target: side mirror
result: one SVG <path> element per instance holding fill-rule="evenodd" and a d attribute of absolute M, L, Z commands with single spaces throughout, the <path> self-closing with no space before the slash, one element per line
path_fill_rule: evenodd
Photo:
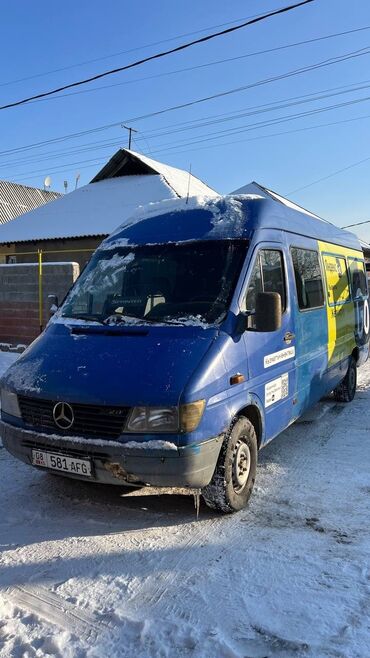
<path fill-rule="evenodd" d="M 255 318 L 255 325 L 256 331 L 263 332 L 272 332 L 281 328 L 282 316 L 282 312 L 281 297 L 279 293 L 273 292 L 261 292 L 263 293 L 258 293 L 256 301 Z"/>
<path fill-rule="evenodd" d="M 49 293 L 48 298 L 50 304 L 49 311 L 49 316 L 52 317 L 55 313 L 57 310 L 59 305 L 58 300 L 58 296 L 54 294 L 50 294 Z"/>

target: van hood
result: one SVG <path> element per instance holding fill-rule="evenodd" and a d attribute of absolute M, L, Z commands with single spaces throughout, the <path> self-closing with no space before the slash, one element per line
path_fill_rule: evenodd
<path fill-rule="evenodd" d="M 42 399 L 80 403 L 117 406 L 152 405 L 177 405 L 184 388 L 218 333 L 216 327 L 186 326 L 140 326 L 105 329 L 100 325 L 75 324 L 57 323 L 50 324 L 46 330 L 9 369 L 1 381 L 2 385 L 20 394 Z"/>

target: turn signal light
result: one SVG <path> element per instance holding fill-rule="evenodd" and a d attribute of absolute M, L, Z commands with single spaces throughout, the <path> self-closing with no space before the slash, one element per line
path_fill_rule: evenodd
<path fill-rule="evenodd" d="M 182 432 L 189 432 L 193 431 L 197 428 L 199 424 L 204 411 L 205 405 L 205 400 L 200 400 L 198 401 L 181 405 L 180 408 L 180 428 Z"/>

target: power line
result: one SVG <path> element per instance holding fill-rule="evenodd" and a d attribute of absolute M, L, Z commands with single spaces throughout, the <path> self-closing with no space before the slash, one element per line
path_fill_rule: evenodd
<path fill-rule="evenodd" d="M 176 154 L 189 153 L 201 150 L 208 150 L 214 148 L 221 148 L 225 146 L 244 143 L 253 141 L 257 141 L 261 139 L 268 139 L 272 137 L 288 135 L 315 129 L 324 128 L 366 119 L 370 119 L 370 114 L 333 122 L 329 122 L 295 129 L 286 131 L 282 131 L 243 139 L 234 140 L 226 142 L 193 148 L 186 150 L 180 150 L 176 149 Z M 31 176 L 36 172 L 32 171 L 26 172 L 13 178 L 13 180 L 33 180 L 39 176 Z M 78 169 L 84 169 L 89 168 L 95 164 L 101 164 L 106 163 L 107 159 L 112 154 L 107 154 L 106 158 L 101 158 L 96 160 L 92 159 L 88 165 L 83 166 Z M 66 164 L 59 165 L 64 168 L 57 171 L 51 170 L 49 174 L 60 173 L 71 170 L 70 168 L 79 164 L 79 162 L 74 162 Z M 154 150 L 151 156 L 161 153 L 168 152 L 168 149 Z M 46 169 L 42 169 L 35 173 L 43 174 Z"/>
<path fill-rule="evenodd" d="M 287 73 L 261 80 L 251 84 L 245 85 L 222 92 L 191 101 L 186 103 L 180 104 L 157 111 L 131 118 L 130 122 L 142 120 L 167 113 L 173 111 L 189 107 L 212 100 L 260 86 L 305 73 L 312 70 L 315 70 L 355 58 L 370 54 L 370 46 L 349 53 L 345 55 L 327 59 L 314 65 L 312 65 L 293 70 Z"/>
<path fill-rule="evenodd" d="M 226 136 L 239 134 L 253 130 L 291 121 L 317 114 L 352 105 L 370 101 L 370 96 L 365 97 L 344 102 L 317 108 L 303 112 L 277 117 L 275 118 L 211 133 L 206 133 L 188 141 L 173 142 L 163 144 L 156 147 L 155 153 L 168 152 L 183 146 L 190 146 L 219 139 Z M 41 154 L 41 158 L 37 159 L 31 158 L 9 162 L 0 166 L 2 169 L 14 165 L 45 161 L 53 157 L 63 157 L 74 154 L 81 153 L 91 150 L 96 150 L 122 143 L 122 137 L 118 140 L 97 142 L 92 142 L 92 147 L 88 145 L 60 152 L 48 153 Z M 346 89 L 343 91 L 330 94 L 314 95 L 309 98 L 295 97 L 299 99 L 294 102 L 288 102 L 282 103 L 280 100 L 280 105 L 271 107 L 265 105 L 248 108 L 253 111 L 244 112 L 242 116 L 251 116 L 260 114 L 268 111 L 286 108 L 298 105 L 304 102 L 311 102 L 334 96 L 343 93 L 347 93 Z M 348 91 L 356 91 L 364 88 L 368 88 L 370 85 L 364 85 Z M 213 122 L 208 122 L 207 126 Z"/>
<path fill-rule="evenodd" d="M 324 91 L 332 91 L 333 93 L 316 92 L 312 94 L 307 94 L 278 101 L 274 101 L 263 105 L 249 107 L 244 110 L 224 115 L 216 115 L 212 118 L 191 122 L 191 125 L 185 125 L 181 127 L 182 124 L 176 124 L 181 126 L 173 130 L 166 127 L 146 134 L 146 138 L 156 138 L 177 133 L 186 132 L 211 125 L 233 121 L 237 119 L 256 115 L 300 105 L 359 91 L 370 88 L 370 84 L 364 84 L 359 86 L 353 85 L 332 88 Z M 338 89 L 340 91 L 333 91 Z M 367 100 L 367 96 L 366 98 L 362 100 Z"/>
<path fill-rule="evenodd" d="M 23 146 L 5 150 L 0 152 L 0 156 L 9 155 L 38 148 L 42 146 L 66 141 L 72 139 L 76 139 L 88 135 L 121 126 L 123 122 L 127 123 L 131 123 L 165 114 L 165 113 L 188 107 L 211 100 L 236 93 L 298 75 L 355 58 L 369 54 L 369 50 L 363 49 L 352 51 L 343 55 L 316 63 L 316 64 L 293 70 L 283 74 L 269 78 L 257 81 L 248 85 L 231 89 L 220 93 L 198 99 L 182 104 L 165 108 L 148 114 L 124 119 L 117 122 L 103 125 L 90 129 L 73 133 Z"/>
<path fill-rule="evenodd" d="M 363 115 L 365 116 L 356 117 L 344 120 L 313 125 L 286 131 L 281 131 L 258 136 L 235 140 L 198 147 L 185 150 L 176 149 L 176 154 L 190 153 L 201 150 L 208 150 L 214 148 L 220 148 L 231 145 L 244 143 L 253 141 L 257 141 L 261 139 L 268 139 L 272 137 L 281 136 L 302 132 L 306 132 L 308 130 L 314 130 L 320 128 L 334 126 L 344 123 L 352 122 L 365 119 L 370 119 L 370 115 Z M 160 153 L 165 153 L 169 151 L 166 149 L 153 150 L 153 155 Z"/>
<path fill-rule="evenodd" d="M 304 112 L 292 114 L 265 121 L 262 121 L 226 130 L 209 133 L 202 137 L 189 141 L 185 141 L 174 143 L 165 144 L 165 149 L 162 148 L 161 151 L 166 150 L 166 152 L 177 149 L 180 146 L 184 145 L 188 146 L 211 141 L 220 137 L 239 134 L 260 128 L 263 128 L 299 119 L 329 111 L 362 102 L 370 102 L 370 96 L 367 97 L 342 103 L 315 109 Z M 161 152 L 157 150 L 156 152 Z"/>
<path fill-rule="evenodd" d="M 344 103 L 327 106 L 323 108 L 319 108 L 305 112 L 292 114 L 266 121 L 258 122 L 226 131 L 220 131 L 211 134 L 211 136 L 200 138 L 194 140 L 182 142 L 166 144 L 161 148 L 155 150 L 153 154 L 166 152 L 167 153 L 174 150 L 178 153 L 179 146 L 194 146 L 230 135 L 240 134 L 258 129 L 280 124 L 328 111 L 360 102 L 366 101 L 370 101 L 370 96 L 366 97 L 367 98 L 354 100 Z M 74 166 L 89 161 L 84 161 L 72 162 L 69 166 Z M 23 176 L 31 173 L 39 173 L 37 172 L 20 172 Z M 332 122 L 336 124 L 340 122 Z M 220 146 L 226 145 L 222 143 Z M 107 158 L 111 154 L 107 154 Z M 63 167 L 65 165 L 59 165 Z"/>
<path fill-rule="evenodd" d="M 143 133 L 134 141 L 138 142 L 144 140 L 149 150 L 148 138 L 156 138 L 172 134 L 191 131 L 207 126 L 235 120 L 248 116 L 269 112 L 305 103 L 309 103 L 339 95 L 356 92 L 370 87 L 370 80 L 367 80 L 346 85 L 322 90 L 310 94 L 306 94 L 272 102 L 262 105 L 252 106 L 230 113 L 213 115 L 189 122 L 176 123 L 148 133 Z M 53 151 L 39 154 L 24 158 L 13 160 L 0 165 L 0 169 L 9 168 L 9 166 L 34 162 L 41 162 L 55 157 L 57 158 L 72 154 L 81 153 L 89 150 L 93 150 L 122 143 L 122 137 L 111 140 L 101 140 L 90 142 L 84 145 L 70 149 L 59 151 Z"/>
<path fill-rule="evenodd" d="M 313 43 L 337 37 L 369 30 L 370 26 L 363 27 L 331 34 L 302 41 L 283 45 L 272 48 L 256 51 L 242 55 L 213 61 L 198 65 L 174 70 L 134 79 L 108 85 L 97 86 L 90 89 L 85 89 L 65 94 L 33 100 L 30 104 L 43 102 L 47 102 L 51 100 L 57 100 L 74 96 L 118 87 L 169 76 L 215 66 L 265 54 L 276 52 L 283 50 Z"/>
<path fill-rule="evenodd" d="M 276 15 L 285 13 L 317 0 L 301 0 L 300 2 L 281 8 L 246 21 L 238 25 L 205 36 L 180 45 L 176 47 L 141 59 L 121 67 L 118 67 L 104 72 L 51 90 L 0 106 L 0 111 L 27 103 L 32 100 L 52 95 L 61 91 L 83 85 L 98 79 L 142 65 L 147 62 L 162 58 L 171 54 L 182 51 L 191 47 L 234 32 L 267 19 Z"/>
<path fill-rule="evenodd" d="M 135 52 L 166 43 L 182 38 L 205 32 L 210 29 L 214 29 L 234 24 L 242 20 L 243 21 L 263 15 L 261 14 L 255 14 L 250 16 L 237 19 L 223 23 L 206 27 L 195 31 L 184 33 L 165 39 L 122 51 L 117 52 L 97 58 L 87 60 L 77 63 L 62 67 L 25 77 L 0 83 L 0 87 L 12 85 L 52 74 L 61 72 L 89 64 L 94 63 L 130 53 Z"/>
<path fill-rule="evenodd" d="M 366 220 L 366 221 L 359 222 L 348 225 L 341 227 L 341 228 L 345 229 L 357 226 L 360 226 L 365 224 L 370 223 L 370 220 Z"/>
<path fill-rule="evenodd" d="M 337 175 L 343 172 L 360 165 L 366 162 L 370 161 L 370 156 L 361 160 L 351 164 L 345 167 L 335 171 L 308 184 L 301 187 L 294 189 L 286 194 L 290 195 L 308 188 L 321 182 Z"/>

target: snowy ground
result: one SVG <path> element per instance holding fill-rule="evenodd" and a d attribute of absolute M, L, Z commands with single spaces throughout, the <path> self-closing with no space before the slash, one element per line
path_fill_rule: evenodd
<path fill-rule="evenodd" d="M 197 522 L 191 496 L 148 495 L 148 491 L 126 494 L 121 488 L 85 484 L 34 471 L 0 449 L 0 549 L 0 656 L 17 658 L 39 656 L 114 658 L 291 658 L 367 658 L 370 654 L 370 363 L 361 369 L 359 390 L 354 403 L 344 406 L 327 399 L 261 452 L 256 489 L 247 510 L 231 517 L 217 517 L 203 506 Z M 5 368 L 13 357 L 0 352 L 0 368 Z"/>

